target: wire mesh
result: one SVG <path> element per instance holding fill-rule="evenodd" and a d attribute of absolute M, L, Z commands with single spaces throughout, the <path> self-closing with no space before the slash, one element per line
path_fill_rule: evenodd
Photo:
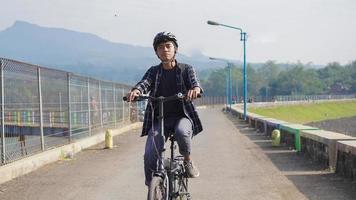
<path fill-rule="evenodd" d="M 37 66 L 9 60 L 2 60 L 3 66 L 3 75 L 4 83 L 3 87 L 4 93 L 4 130 L 5 154 L 5 163 L 9 161 L 16 160 L 22 157 L 41 151 L 41 139 L 38 131 L 40 126 L 39 119 L 39 98 L 37 72 Z"/>
<path fill-rule="evenodd" d="M 116 114 L 116 120 L 119 124 L 123 124 L 124 122 L 124 107 L 125 105 L 122 99 L 124 95 L 124 87 L 118 84 L 114 84 L 115 90 L 115 96 L 116 102 L 115 106 Z"/>
<path fill-rule="evenodd" d="M 66 144 L 69 142 L 68 119 L 68 97 L 67 76 L 66 72 L 59 71 L 43 68 L 41 68 L 41 84 L 42 106 L 43 123 L 44 131 L 44 136 L 45 148 L 52 148 L 50 147 Z"/>
<path fill-rule="evenodd" d="M 70 104 L 71 126 L 71 139 L 77 139 L 85 137 L 90 134 L 89 125 L 89 114 L 88 116 L 89 108 L 88 97 L 89 88 L 88 90 L 89 82 L 89 78 L 76 75 L 71 75 L 70 78 L 70 87 L 69 85 L 70 91 Z"/>
<path fill-rule="evenodd" d="M 39 152 L 66 144 L 72 141 L 86 137 L 99 132 L 105 129 L 119 127 L 129 122 L 130 112 L 130 107 L 123 103 L 122 98 L 131 86 L 105 81 L 103 81 L 62 71 L 47 68 L 20 62 L 3 58 L 0 58 L 1 71 L 2 75 L 1 86 L 1 99 L 5 99 L 2 103 L 0 121 L 2 127 L 0 136 L 1 138 L 0 146 L 1 160 L 1 165 L 8 163 L 33 154 Z M 41 126 L 40 97 L 42 101 L 42 126 Z M 43 132 L 43 140 L 41 137 L 41 127 Z M 41 140 L 43 143 L 43 150 Z"/>
<path fill-rule="evenodd" d="M 102 119 L 103 114 L 102 113 L 102 102 L 100 89 L 101 89 L 100 81 L 99 80 L 91 79 L 90 78 L 89 83 L 90 107 L 90 120 L 91 120 L 90 124 L 91 128 L 91 132 L 94 134 L 99 131 L 103 128 Z"/>
<path fill-rule="evenodd" d="M 101 101 L 102 109 L 102 122 L 104 127 L 106 127 L 110 128 L 114 127 L 114 122 L 115 116 L 114 111 L 115 113 L 114 104 L 114 88 L 112 83 L 110 82 L 106 82 L 102 81 L 100 85 L 101 87 L 101 97 L 102 103 Z"/>
<path fill-rule="evenodd" d="M 1 110 L 0 121 L 1 125 L 0 144 L 0 163 L 5 163 L 5 135 L 4 110 L 4 91 L 3 84 L 4 86 L 3 70 L 4 66 L 3 64 L 3 60 L 0 59 L 0 83 L 1 89 L 0 87 L 1 94 L 0 92 L 1 98 L 0 97 L 1 105 Z"/>

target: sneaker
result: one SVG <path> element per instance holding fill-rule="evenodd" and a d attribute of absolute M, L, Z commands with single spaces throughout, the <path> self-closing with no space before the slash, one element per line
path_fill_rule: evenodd
<path fill-rule="evenodd" d="M 184 161 L 184 164 L 186 172 L 189 178 L 195 178 L 199 177 L 200 174 L 198 169 L 193 163 L 193 161 Z"/>

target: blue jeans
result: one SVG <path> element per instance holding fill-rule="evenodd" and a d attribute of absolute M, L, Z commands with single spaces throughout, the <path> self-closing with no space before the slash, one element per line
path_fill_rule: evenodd
<path fill-rule="evenodd" d="M 148 136 L 146 142 L 144 158 L 144 163 L 145 179 L 146 177 L 145 184 L 148 186 L 152 178 L 152 173 L 157 169 L 158 159 L 160 152 L 158 152 L 164 148 L 165 138 L 160 137 L 159 130 L 160 128 L 158 123 L 154 123 L 154 128 L 149 131 Z M 169 133 L 173 132 L 174 137 L 178 144 L 180 154 L 184 156 L 190 155 L 191 149 L 192 133 L 193 133 L 191 121 L 185 117 L 180 118 L 168 118 L 164 120 L 165 126 L 165 132 L 166 138 Z"/>

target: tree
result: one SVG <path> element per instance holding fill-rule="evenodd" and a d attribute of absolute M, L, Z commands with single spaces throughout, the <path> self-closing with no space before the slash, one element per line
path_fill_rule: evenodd
<path fill-rule="evenodd" d="M 262 65 L 258 65 L 250 64 L 247 65 L 247 88 L 249 97 L 254 96 L 254 97 L 259 96 L 265 97 L 268 92 L 268 96 L 283 95 L 306 95 L 329 94 L 352 94 L 356 92 L 356 60 L 344 66 L 343 66 L 336 62 L 330 63 L 324 68 L 318 69 L 311 68 L 311 63 L 304 64 L 300 62 L 293 64 L 276 64 L 275 61 L 268 61 Z M 214 95 L 225 96 L 226 90 L 226 86 L 227 68 L 221 68 L 210 73 L 207 79 L 202 80 L 203 87 L 205 88 L 206 95 Z M 242 96 L 243 86 L 242 67 L 232 66 L 232 78 L 233 96 L 236 96 L 236 86 L 238 84 L 239 96 Z"/>
<path fill-rule="evenodd" d="M 224 68 L 222 69 L 218 69 L 213 71 L 206 80 L 202 80 L 201 83 L 205 91 L 206 96 L 225 96 L 226 90 L 226 69 Z"/>
<path fill-rule="evenodd" d="M 339 63 L 335 62 L 331 63 L 329 63 L 326 67 L 318 70 L 319 77 L 322 81 L 323 85 L 325 86 L 324 89 L 325 93 L 338 93 L 342 91 L 337 91 L 340 89 L 334 89 L 336 84 L 341 85 L 343 85 L 343 80 L 345 77 L 345 69 Z"/>
<path fill-rule="evenodd" d="M 346 70 L 346 74 L 348 74 L 347 78 L 346 78 L 345 82 L 350 88 L 350 93 L 356 93 L 356 60 L 352 62 L 351 63 L 346 65 L 345 70 Z"/>

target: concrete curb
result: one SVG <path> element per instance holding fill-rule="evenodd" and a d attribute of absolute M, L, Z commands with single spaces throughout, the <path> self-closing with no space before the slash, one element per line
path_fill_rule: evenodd
<path fill-rule="evenodd" d="M 65 158 L 68 155 L 73 155 L 83 150 L 84 149 L 102 142 L 105 141 L 105 132 L 101 132 L 93 136 L 87 137 L 66 145 L 39 153 L 22 159 L 5 165 L 0 167 L 0 184 L 4 183 L 13 179 L 31 172 L 47 164 L 49 164 Z M 119 135 L 123 133 L 132 129 L 141 127 L 143 123 L 135 123 L 117 129 L 113 129 L 113 136 Z"/>

